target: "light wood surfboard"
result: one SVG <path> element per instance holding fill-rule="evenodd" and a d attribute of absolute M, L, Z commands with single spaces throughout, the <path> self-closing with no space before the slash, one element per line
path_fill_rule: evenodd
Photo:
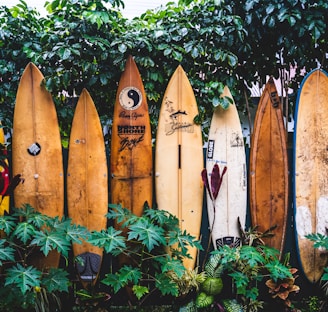
<path fill-rule="evenodd" d="M 203 159 L 202 136 L 200 126 L 194 123 L 194 119 L 198 114 L 198 109 L 195 97 L 189 81 L 182 67 L 179 65 L 170 80 L 164 95 L 160 111 L 157 133 L 155 156 L 155 165 L 156 175 L 155 179 L 156 195 L 158 209 L 165 210 L 179 218 L 181 231 L 185 230 L 194 237 L 199 238 L 201 224 L 203 197 L 203 183 L 201 177 L 201 173 L 204 166 Z M 195 265 L 197 256 L 197 248 L 191 248 L 188 253 L 192 256 L 192 259 L 185 258 L 184 263 L 185 267 L 193 269 Z"/>
<path fill-rule="evenodd" d="M 299 254 L 299 258 L 302 270 L 309 281 L 314 283 L 320 280 L 323 273 L 323 269 L 327 266 L 327 256 L 326 251 L 315 249 L 312 242 L 305 237 L 308 234 L 319 233 L 327 236 L 326 229 L 328 226 L 328 164 L 327 153 L 328 131 L 328 77 L 326 72 L 318 69 L 311 72 L 305 77 L 299 90 L 295 111 L 294 150 L 294 171 L 293 175 L 294 183 L 294 205 L 296 236 L 297 247 Z"/>
<path fill-rule="evenodd" d="M 141 216 L 143 212 L 145 201 L 151 208 L 152 204 L 152 190 L 153 186 L 152 175 L 153 166 L 152 155 L 152 144 L 151 131 L 147 100 L 142 81 L 137 66 L 131 55 L 129 56 L 119 82 L 114 109 L 111 142 L 111 157 L 110 161 L 111 169 L 111 202 L 114 204 L 120 204 L 125 208 L 130 209 L 136 216 Z"/>
<path fill-rule="evenodd" d="M 99 231 L 106 229 L 107 221 L 106 214 L 108 210 L 108 172 L 104 139 L 100 120 L 94 103 L 90 95 L 86 89 L 83 89 L 76 107 L 73 119 L 69 144 L 69 152 L 67 174 L 67 194 L 68 214 L 74 223 L 85 227 L 90 231 Z M 84 241 L 82 244 L 73 244 L 73 253 L 75 257 L 79 256 L 83 260 L 82 263 L 77 261 L 76 265 L 77 273 L 83 285 L 95 284 L 100 270 L 103 253 L 103 249 L 92 245 Z"/>
<path fill-rule="evenodd" d="M 207 205 L 210 229 L 212 230 L 212 238 L 214 249 L 224 245 L 235 246 L 239 246 L 241 242 L 238 221 L 238 217 L 242 226 L 245 226 L 247 207 L 247 185 L 246 158 L 243 137 L 239 116 L 234 101 L 227 109 L 223 109 L 221 106 L 217 107 L 213 113 L 208 139 L 208 143 L 206 159 L 206 166 L 209 182 L 211 179 L 211 175 L 214 165 L 218 164 L 221 176 L 225 166 L 227 171 L 223 176 L 221 186 L 217 198 L 212 200 L 207 191 Z M 232 101 L 232 96 L 228 87 L 226 86 L 221 97 L 229 97 Z"/>
<path fill-rule="evenodd" d="M 258 226 L 257 231 L 264 232 L 274 226 L 278 226 L 272 232 L 274 236 L 262 239 L 266 245 L 277 249 L 282 254 L 284 248 L 288 206 L 288 191 L 289 187 L 288 176 L 288 161 L 286 137 L 281 104 L 273 79 L 271 77 L 265 86 L 260 99 L 255 117 L 253 134 L 252 135 L 250 155 L 250 171 L 249 175 L 250 191 L 250 207 L 252 226 Z"/>
<path fill-rule="evenodd" d="M 22 207 L 23 204 L 29 204 L 35 209 L 41 213 L 53 217 L 62 217 L 64 212 L 64 185 L 62 151 L 60 134 L 55 106 L 51 96 L 44 86 L 44 77 L 37 67 L 33 64 L 29 63 L 23 72 L 17 92 L 13 123 L 12 154 L 12 158 L 13 176 L 20 174 L 25 181 L 16 188 L 14 192 L 14 199 L 15 207 Z M 49 254 L 46 258 L 36 255 L 33 263 L 38 267 L 44 269 L 51 267 L 57 267 L 59 264 L 60 255 L 55 251 Z"/>
<path fill-rule="evenodd" d="M 11 196 L 5 195 L 5 194 L 10 182 L 9 162 L 8 161 L 7 157 L 6 140 L 2 126 L 0 121 L 0 140 L 1 148 L 0 152 L 1 156 L 0 161 L 0 177 L 1 181 L 0 192 L 0 215 L 4 215 L 5 213 L 9 213 L 10 197 Z"/>

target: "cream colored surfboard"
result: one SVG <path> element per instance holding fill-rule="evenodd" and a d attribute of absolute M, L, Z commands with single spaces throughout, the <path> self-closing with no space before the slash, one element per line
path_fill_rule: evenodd
<path fill-rule="evenodd" d="M 208 139 L 208 143 L 206 159 L 206 166 L 209 182 L 211 179 L 211 174 L 215 163 L 219 166 L 221 176 L 226 166 L 226 171 L 222 179 L 222 183 L 217 198 L 212 200 L 207 191 L 207 205 L 210 229 L 212 230 L 212 240 L 215 249 L 223 245 L 236 246 L 240 246 L 240 235 L 238 223 L 238 217 L 243 228 L 245 226 L 247 206 L 247 189 L 246 160 L 244 144 L 241 126 L 237 110 L 234 101 L 225 110 L 220 106 L 216 108 L 213 114 Z M 233 101 L 229 88 L 226 86 L 221 97 L 227 97 Z"/>
<path fill-rule="evenodd" d="M 296 236 L 297 246 L 299 253 L 299 258 L 302 269 L 305 275 L 309 281 L 314 283 L 320 280 L 323 273 L 323 269 L 327 266 L 327 253 L 323 250 L 315 249 L 312 242 L 305 237 L 307 234 L 318 233 L 327 235 L 326 229 L 328 228 L 328 159 L 327 155 L 328 129 L 328 77 L 326 72 L 318 69 L 313 71 L 306 76 L 303 81 L 299 91 L 295 114 L 294 151 L 294 205 Z"/>
<path fill-rule="evenodd" d="M 90 231 L 100 231 L 106 228 L 107 220 L 106 215 L 108 208 L 108 173 L 104 139 L 101 125 L 97 111 L 93 101 L 87 90 L 83 89 L 75 110 L 70 136 L 67 176 L 67 192 L 68 214 L 74 223 L 85 227 Z M 84 242 L 81 244 L 73 244 L 73 252 L 74 256 L 78 256 L 83 260 L 83 264 L 77 261 L 77 272 L 83 284 L 95 283 L 100 270 L 103 252 L 103 250 L 90 244 Z"/>
<path fill-rule="evenodd" d="M 197 105 L 193 91 L 189 81 L 182 67 L 179 65 L 170 80 L 165 93 L 160 111 L 156 141 L 155 164 L 156 175 L 155 180 L 157 205 L 159 209 L 168 211 L 179 219 L 181 229 L 199 239 L 201 223 L 203 198 L 203 183 L 201 177 L 201 173 L 204 166 L 203 161 L 203 154 L 201 128 L 193 122 L 198 113 Z M 185 259 L 184 264 L 187 268 L 194 268 L 196 261 L 197 253 L 196 249 L 189 250 L 192 259 Z"/>
<path fill-rule="evenodd" d="M 15 207 L 22 207 L 22 205 L 28 203 L 35 209 L 41 213 L 54 217 L 62 217 L 64 212 L 64 185 L 62 151 L 62 147 L 55 105 L 50 94 L 46 89 L 44 85 L 44 77 L 37 67 L 30 62 L 26 67 L 21 78 L 17 92 L 13 123 L 12 154 L 12 158 L 13 176 L 20 174 L 25 181 L 17 186 L 14 192 L 14 199 Z M 34 264 L 41 268 L 54 267 L 58 266 L 60 258 L 58 252 L 51 252 L 47 258 L 36 256 L 34 260 Z"/>

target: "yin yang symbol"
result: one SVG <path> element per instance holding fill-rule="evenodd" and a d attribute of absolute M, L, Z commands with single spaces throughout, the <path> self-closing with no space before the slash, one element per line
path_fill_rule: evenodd
<path fill-rule="evenodd" d="M 134 110 L 138 108 L 141 105 L 142 99 L 141 91 L 134 87 L 126 87 L 120 92 L 119 99 L 120 104 L 124 109 L 129 110 Z"/>

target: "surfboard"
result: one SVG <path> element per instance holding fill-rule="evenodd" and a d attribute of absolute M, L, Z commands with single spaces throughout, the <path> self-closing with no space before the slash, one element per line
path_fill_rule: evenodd
<path fill-rule="evenodd" d="M 29 63 L 26 67 L 22 75 L 17 92 L 13 121 L 12 154 L 12 161 L 13 177 L 20 173 L 25 182 L 17 186 L 14 192 L 14 201 L 15 207 L 21 207 L 25 204 L 29 204 L 37 211 L 43 214 L 53 217 L 62 217 L 64 213 L 64 185 L 62 151 L 60 134 L 55 106 L 50 93 L 46 89 L 44 85 L 44 78 L 41 72 L 33 63 Z M 36 255 L 32 262 L 39 268 L 44 269 L 50 267 L 57 267 L 61 256 L 55 251 L 49 254 L 46 258 Z"/>
<path fill-rule="evenodd" d="M 179 219 L 181 230 L 186 232 L 199 239 L 201 224 L 203 197 L 203 183 L 201 177 L 201 173 L 204 166 L 201 127 L 194 122 L 194 118 L 198 115 L 198 109 L 195 97 L 191 86 L 187 76 L 180 64 L 173 74 L 169 82 L 164 95 L 160 110 L 156 140 L 155 157 L 155 167 L 156 173 L 155 177 L 156 197 L 158 208 L 159 209 L 168 211 Z M 193 269 L 195 265 L 197 256 L 197 249 L 193 248 L 188 251 L 192 259 L 184 258 L 184 267 Z"/>
<path fill-rule="evenodd" d="M 225 109 L 219 106 L 214 110 L 209 131 L 206 158 L 206 168 L 209 182 L 215 164 L 219 165 L 220 174 L 222 177 L 222 183 L 216 199 L 212 198 L 207 190 L 207 204 L 209 223 L 214 249 L 224 245 L 235 246 L 239 246 L 241 243 L 240 233 L 238 223 L 238 217 L 243 228 L 245 226 L 247 207 L 247 184 L 246 159 L 244 143 L 240 120 L 237 109 L 229 89 L 226 85 L 221 96 L 229 98 L 232 103 Z"/>
<path fill-rule="evenodd" d="M 300 263 L 302 270 L 309 281 L 314 283 L 320 280 L 323 273 L 323 269 L 327 266 L 327 258 L 326 251 L 314 248 L 313 243 L 305 237 L 308 234 L 319 233 L 327 236 L 326 229 L 328 225 L 328 162 L 327 153 L 328 131 L 328 74 L 322 70 L 316 69 L 308 74 L 304 79 L 299 90 L 295 110 L 294 151 L 293 161 L 294 165 L 293 180 L 295 225 L 296 233 L 296 243 L 298 251 Z"/>
<path fill-rule="evenodd" d="M 9 213 L 10 197 L 6 194 L 10 181 L 9 163 L 8 160 L 7 155 L 6 140 L 5 135 L 0 121 L 0 146 L 1 144 L 0 151 L 0 215 L 4 215 L 5 213 Z"/>
<path fill-rule="evenodd" d="M 93 101 L 88 91 L 83 89 L 75 109 L 70 136 L 67 175 L 67 196 L 68 214 L 74 223 L 85 227 L 90 231 L 99 231 L 106 229 L 107 221 L 106 214 L 108 210 L 108 172 L 104 139 L 100 119 Z M 103 249 L 92 245 L 84 241 L 80 244 L 73 244 L 73 253 L 75 257 L 79 257 L 81 261 L 76 261 L 76 270 L 81 281 L 86 286 L 96 282 L 101 266 Z"/>
<path fill-rule="evenodd" d="M 141 216 L 143 212 L 145 203 L 152 207 L 153 186 L 152 175 L 153 168 L 152 153 L 152 142 L 150 122 L 147 100 L 140 74 L 136 64 L 132 56 L 129 56 L 119 82 L 114 108 L 111 141 L 111 156 L 110 160 L 111 174 L 111 203 L 118 204 L 132 211 L 136 216 Z"/>
<path fill-rule="evenodd" d="M 288 191 L 289 187 L 288 174 L 288 161 L 286 137 L 281 104 L 273 79 L 271 77 L 266 84 L 261 96 L 256 113 L 251 143 L 250 158 L 249 180 L 250 186 L 250 209 L 252 225 L 257 227 L 258 232 L 264 232 L 275 226 L 277 227 L 271 231 L 275 235 L 263 239 L 266 245 L 277 249 L 282 254 L 284 246 L 288 208 Z"/>

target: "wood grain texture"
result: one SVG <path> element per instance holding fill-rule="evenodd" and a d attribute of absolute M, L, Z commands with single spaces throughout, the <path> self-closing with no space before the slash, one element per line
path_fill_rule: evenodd
<path fill-rule="evenodd" d="M 289 187 L 288 176 L 288 159 L 286 141 L 286 137 L 281 104 L 273 79 L 270 78 L 264 89 L 259 102 L 255 118 L 251 144 L 250 159 L 250 203 L 252 226 L 258 226 L 258 231 L 263 232 L 274 226 L 278 227 L 272 231 L 275 236 L 263 239 L 266 245 L 276 248 L 282 254 L 285 242 L 285 237 L 288 207 L 288 191 Z"/>
<path fill-rule="evenodd" d="M 238 112 L 234 101 L 227 109 L 223 109 L 221 106 L 217 107 L 213 113 L 208 139 L 208 143 L 206 159 L 206 166 L 209 182 L 211 179 L 211 175 L 214 165 L 218 164 L 221 175 L 226 166 L 227 170 L 223 177 L 221 187 L 216 200 L 212 201 L 207 191 L 207 204 L 210 228 L 212 229 L 212 238 L 214 249 L 225 244 L 236 246 L 240 245 L 240 239 L 239 228 L 237 220 L 240 219 L 240 223 L 244 228 L 246 219 L 247 199 L 247 186 L 246 157 L 242 131 Z M 227 97 L 233 101 L 229 88 L 225 86 L 222 97 Z"/>
<path fill-rule="evenodd" d="M 41 213 L 53 217 L 57 216 L 62 218 L 64 211 L 64 186 L 63 171 L 62 148 L 56 110 L 51 96 L 44 86 L 44 77 L 37 67 L 33 64 L 29 63 L 23 72 L 17 92 L 13 124 L 12 155 L 13 176 L 20 174 L 25 181 L 23 184 L 18 185 L 14 192 L 14 197 L 15 207 L 22 207 L 22 205 L 28 203 L 35 209 Z M 40 267 L 56 267 L 59 263 L 59 254 L 52 252 L 45 260 L 41 257 L 36 257 L 36 265 Z"/>
<path fill-rule="evenodd" d="M 67 176 L 67 192 L 68 214 L 74 223 L 85 227 L 90 231 L 99 231 L 106 229 L 107 221 L 106 214 L 108 210 L 108 172 L 104 139 L 100 120 L 94 103 L 90 95 L 86 89 L 83 89 L 75 110 L 70 136 Z M 73 253 L 75 257 L 85 253 L 91 253 L 96 254 L 102 257 L 103 249 L 84 242 L 81 244 L 73 244 Z M 97 273 L 89 282 L 95 283 L 100 269 L 99 266 Z M 86 280 L 86 276 L 81 278 Z"/>
<path fill-rule="evenodd" d="M 324 251 L 313 248 L 313 242 L 309 241 L 305 236 L 312 233 L 318 233 L 326 235 L 326 229 L 328 225 L 328 134 L 328 78 L 326 72 L 319 70 L 314 70 L 305 77 L 299 91 L 295 112 L 294 153 L 294 206 L 297 247 L 299 252 L 299 257 L 301 266 L 305 275 L 309 281 L 314 283 L 320 280 L 323 273 L 323 269 L 327 266 L 327 255 Z"/>
<path fill-rule="evenodd" d="M 129 56 L 126 63 L 125 69 L 121 76 L 117 92 L 114 110 L 111 141 L 111 202 L 114 204 L 120 204 L 131 211 L 138 216 L 142 215 L 145 202 L 152 206 L 152 190 L 153 186 L 152 175 L 153 166 L 152 155 L 152 143 L 150 123 L 147 100 L 142 81 L 137 67 L 135 62 L 131 56 Z"/>
<path fill-rule="evenodd" d="M 159 209 L 168 211 L 179 219 L 181 230 L 185 231 L 199 239 L 202 213 L 203 195 L 203 185 L 201 177 L 201 172 L 203 168 L 203 154 L 201 128 L 193 122 L 198 113 L 197 105 L 193 91 L 189 81 L 182 67 L 178 67 L 172 76 L 166 89 L 160 111 L 157 133 L 155 155 L 155 165 L 156 175 L 155 180 L 157 204 Z M 185 259 L 184 264 L 187 268 L 194 268 L 196 261 L 197 253 L 197 249 L 189 249 L 192 259 Z"/>

